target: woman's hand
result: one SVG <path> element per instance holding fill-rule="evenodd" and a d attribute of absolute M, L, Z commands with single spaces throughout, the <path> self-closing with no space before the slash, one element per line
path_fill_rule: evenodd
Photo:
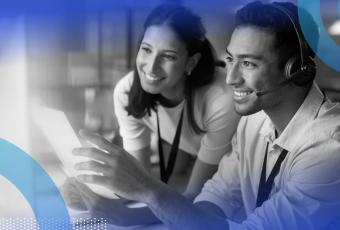
<path fill-rule="evenodd" d="M 124 205 L 120 200 L 112 199 L 107 199 L 100 196 L 96 194 L 91 190 L 84 184 L 80 182 L 76 181 L 75 184 L 80 192 L 80 194 L 85 204 L 91 215 L 92 219 L 96 218 L 98 220 L 104 218 L 107 223 L 120 226 L 129 226 L 133 224 L 131 222 L 132 218 L 129 214 L 129 208 Z"/>
<path fill-rule="evenodd" d="M 67 178 L 63 185 L 60 188 L 59 186 L 59 190 L 67 206 L 75 210 L 82 211 L 86 211 L 88 210 L 84 201 L 78 189 L 75 184 L 76 179 L 74 178 Z"/>
<path fill-rule="evenodd" d="M 87 170 L 96 172 L 102 175 L 80 175 L 76 177 L 80 182 L 98 184 L 107 187 L 118 195 L 131 200 L 141 201 L 142 202 L 147 203 L 148 198 L 150 198 L 150 192 L 159 187 L 162 183 L 155 178 L 145 170 L 143 166 L 132 156 L 123 149 L 113 144 L 104 138 L 85 130 L 81 130 L 80 135 L 100 148 L 82 148 L 74 149 L 72 153 L 75 155 L 88 157 L 94 160 L 91 161 L 79 163 L 75 165 L 75 170 Z"/>

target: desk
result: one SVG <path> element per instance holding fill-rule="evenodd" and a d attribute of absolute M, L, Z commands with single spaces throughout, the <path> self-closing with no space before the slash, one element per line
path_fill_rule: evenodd
<path fill-rule="evenodd" d="M 103 226 L 96 226 L 98 230 L 105 230 L 104 226 L 106 226 L 106 230 L 168 230 L 168 229 L 164 224 L 144 225 L 135 226 L 129 227 L 121 227 L 113 225 L 107 224 L 106 225 L 104 220 L 103 222 Z M 85 225 L 82 225 L 83 229 L 76 229 L 79 230 L 87 230 L 87 226 L 91 226 L 91 216 L 90 216 L 89 212 L 83 212 L 74 210 L 70 208 L 68 208 L 68 210 L 71 220 L 72 223 L 77 223 L 77 221 L 80 222 L 80 220 L 85 221 L 89 220 L 89 224 L 84 226 Z M 46 167 L 48 168 L 48 172 L 51 177 L 58 187 L 59 186 L 65 181 L 66 177 L 66 176 L 59 167 Z M 135 208 L 145 206 L 145 204 L 144 204 L 136 202 L 134 203 L 128 204 L 128 207 L 133 208 Z M 94 230 L 96 229 L 93 228 L 89 228 L 89 229 Z M 94 228 L 94 223 L 92 225 Z M 103 229 L 100 228 L 103 227 Z"/>

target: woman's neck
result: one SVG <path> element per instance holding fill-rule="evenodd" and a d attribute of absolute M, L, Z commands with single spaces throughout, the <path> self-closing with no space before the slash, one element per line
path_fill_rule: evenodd
<path fill-rule="evenodd" d="M 157 97 L 157 99 L 162 106 L 167 107 L 175 107 L 179 105 L 185 98 L 184 92 L 180 97 L 170 97 L 172 98 L 166 97 L 166 96 L 162 94 L 158 94 Z"/>
<path fill-rule="evenodd" d="M 185 80 L 183 80 L 179 82 L 174 86 L 170 89 L 165 90 L 158 95 L 159 99 L 158 99 L 161 104 L 166 107 L 175 107 L 181 103 L 185 98 L 186 95 L 185 90 Z"/>

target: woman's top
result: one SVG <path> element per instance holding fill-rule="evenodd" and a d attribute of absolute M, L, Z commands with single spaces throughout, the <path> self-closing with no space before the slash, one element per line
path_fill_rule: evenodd
<path fill-rule="evenodd" d="M 215 76 L 211 83 L 196 90 L 195 94 L 194 109 L 194 115 L 196 123 L 201 129 L 206 131 L 206 133 L 197 134 L 190 128 L 187 115 L 185 111 L 183 118 L 182 130 L 180 139 L 179 148 L 188 153 L 197 156 L 202 162 L 215 165 L 218 164 L 223 155 L 231 149 L 231 140 L 240 118 L 236 113 L 234 109 L 233 90 L 225 82 L 225 74 L 220 70 Z M 136 151 L 142 149 L 151 143 L 151 132 L 157 133 L 157 121 L 156 112 L 151 109 L 151 117 L 148 113 L 140 119 L 129 116 L 125 108 L 128 104 L 128 94 L 133 82 L 133 72 L 130 72 L 117 83 L 114 92 L 114 105 L 116 116 L 118 120 L 120 128 L 120 134 L 123 140 L 123 146 L 126 151 Z M 172 144 L 180 117 L 181 112 L 186 103 L 184 99 L 179 105 L 169 108 L 158 104 L 157 108 L 159 117 L 161 137 L 165 141 Z"/>

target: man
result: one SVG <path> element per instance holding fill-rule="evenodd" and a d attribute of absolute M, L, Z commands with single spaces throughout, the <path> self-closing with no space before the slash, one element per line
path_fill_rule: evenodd
<path fill-rule="evenodd" d="M 279 8 L 255 2 L 247 5 L 237 12 L 235 29 L 227 49 L 227 65 L 228 73 L 226 81 L 234 90 L 235 111 L 243 116 L 233 139 L 233 150 L 222 159 L 217 173 L 207 183 L 193 205 L 181 195 L 146 172 L 130 154 L 88 131 L 81 131 L 82 136 L 111 154 L 107 154 L 95 149 L 76 149 L 73 154 L 87 156 L 106 163 L 103 167 L 96 163 L 81 163 L 76 166 L 79 170 L 90 170 L 100 172 L 105 176 L 82 175 L 77 178 L 81 182 L 94 183 L 106 186 L 117 194 L 126 198 L 146 203 L 153 213 L 171 229 L 317 229 L 340 228 L 340 106 L 325 98 L 311 78 L 297 82 L 299 86 L 289 84 L 276 88 L 272 88 L 285 81 L 284 70 L 287 61 L 296 54 L 301 59 L 299 40 L 293 24 L 287 14 Z M 83 184 L 77 181 L 76 185 L 79 189 L 90 213 L 99 215 L 109 211 L 111 216 L 119 225 L 123 216 L 102 207 L 100 199 Z M 234 215 L 244 205 L 248 218 L 241 225 L 231 221 Z M 297 7 L 290 3 L 274 3 L 292 12 L 297 18 Z M 310 14 L 311 28 L 316 34 L 314 40 L 318 42 L 318 30 Z M 130 209 L 119 209 L 132 218 Z M 316 56 L 309 47 L 309 56 Z M 292 65 L 293 73 L 296 66 Z"/>

